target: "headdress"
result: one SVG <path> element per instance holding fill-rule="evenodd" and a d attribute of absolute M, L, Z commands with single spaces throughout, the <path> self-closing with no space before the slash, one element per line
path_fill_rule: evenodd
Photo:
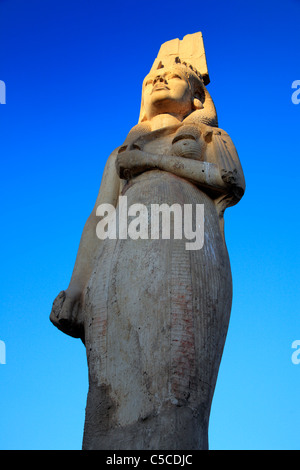
<path fill-rule="evenodd" d="M 207 85 L 210 81 L 207 66 L 202 33 L 198 31 L 197 33 L 185 35 L 182 40 L 174 39 L 166 42 L 161 45 L 159 52 L 152 66 L 150 73 L 154 72 L 160 68 L 173 66 L 178 63 L 185 65 L 190 68 L 194 73 L 202 78 L 204 84 Z"/>
<path fill-rule="evenodd" d="M 189 69 L 201 80 L 204 92 L 204 97 L 203 108 L 192 113 L 185 119 L 190 123 L 194 123 L 201 122 L 211 126 L 218 127 L 218 121 L 215 107 L 212 99 L 205 86 L 210 83 L 202 34 L 201 32 L 186 35 L 182 40 L 174 39 L 166 42 L 162 44 L 150 71 L 150 75 L 160 69 L 172 67 L 177 64 L 185 65 Z M 145 120 L 145 114 L 142 100 L 139 123 Z"/>

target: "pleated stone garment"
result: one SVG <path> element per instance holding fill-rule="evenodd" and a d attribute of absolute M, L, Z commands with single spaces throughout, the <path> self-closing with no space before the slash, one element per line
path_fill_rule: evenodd
<path fill-rule="evenodd" d="M 151 204 L 181 204 L 204 205 L 204 246 L 198 250 L 186 250 L 186 239 L 162 239 L 161 232 L 159 239 L 106 239 L 101 245 L 97 266 L 86 288 L 84 310 L 87 357 L 89 365 L 89 388 L 83 444 L 83 449 L 208 449 L 208 423 L 211 404 L 229 321 L 232 295 L 231 271 L 226 247 L 221 231 L 218 214 L 212 199 L 193 184 L 170 173 L 156 170 L 143 173 L 126 184 L 122 194 L 127 197 L 127 205 L 142 203 L 148 208 L 150 226 Z"/>

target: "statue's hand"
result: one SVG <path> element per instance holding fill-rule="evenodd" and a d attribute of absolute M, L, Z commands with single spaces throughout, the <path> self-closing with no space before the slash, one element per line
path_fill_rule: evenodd
<path fill-rule="evenodd" d="M 237 200 L 240 200 L 244 193 L 244 189 L 241 185 L 240 183 L 240 179 L 238 173 L 236 169 L 226 171 L 226 170 L 222 169 L 221 172 L 222 180 L 230 187 L 231 193 L 235 196 Z"/>
<path fill-rule="evenodd" d="M 84 341 L 83 323 L 80 319 L 81 308 L 80 295 L 79 293 L 70 293 L 68 289 L 65 291 L 61 291 L 55 299 L 52 308 L 50 316 L 50 321 L 58 328 L 65 333 L 71 336 L 75 337 L 79 337 Z"/>
<path fill-rule="evenodd" d="M 223 169 L 221 171 L 221 176 L 223 181 L 228 184 L 230 185 L 234 185 L 236 184 L 237 176 L 237 170 L 235 169 L 232 171 L 231 171 Z"/>
<path fill-rule="evenodd" d="M 119 153 L 116 160 L 116 169 L 118 174 L 121 179 L 129 179 L 133 176 L 155 167 L 155 155 L 151 155 L 144 152 L 138 149 L 127 150 L 127 149 Z"/>

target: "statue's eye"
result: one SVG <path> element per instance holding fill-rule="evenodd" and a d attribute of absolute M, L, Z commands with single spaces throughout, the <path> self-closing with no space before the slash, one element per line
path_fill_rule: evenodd
<path fill-rule="evenodd" d="M 168 79 L 178 79 L 182 80 L 182 77 L 176 74 L 171 74 L 173 75 L 168 76 Z"/>

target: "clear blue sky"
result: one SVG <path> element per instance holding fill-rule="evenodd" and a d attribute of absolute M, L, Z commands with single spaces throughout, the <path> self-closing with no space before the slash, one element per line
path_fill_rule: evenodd
<path fill-rule="evenodd" d="M 292 341 L 300 339 L 299 302 L 299 214 L 298 208 L 300 140 L 300 106 L 292 103 L 292 82 L 300 79 L 300 0 L 215 1 L 211 2 L 167 0 L 163 2 L 76 0 L 0 0 L 0 79 L 7 84 L 7 104 L 0 106 L 1 206 L 0 339 L 6 344 L 6 364 L 0 364 L 0 449 L 80 449 L 81 445 L 88 380 L 85 350 L 81 342 L 60 333 L 48 320 L 53 300 L 60 290 L 68 287 L 83 226 L 94 204 L 106 160 L 111 151 L 123 142 L 129 130 L 138 121 L 142 82 L 163 42 L 198 31 L 203 32 L 211 83 L 208 87 L 217 107 L 220 127 L 229 133 L 237 147 L 246 177 L 247 189 L 243 200 L 225 213 L 225 233 L 232 266 L 234 293 L 232 315 L 212 408 L 209 436 L 211 449 L 300 449 L 299 410 L 300 366 L 292 363 Z"/>

